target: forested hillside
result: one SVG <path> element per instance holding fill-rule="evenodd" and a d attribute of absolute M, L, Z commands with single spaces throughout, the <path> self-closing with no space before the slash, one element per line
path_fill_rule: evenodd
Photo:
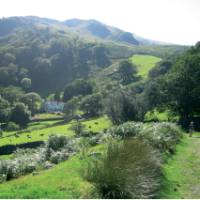
<path fill-rule="evenodd" d="M 58 90 L 62 91 L 66 84 L 78 78 L 89 78 L 91 74 L 97 70 L 107 67 L 116 61 L 116 59 L 129 57 L 135 53 L 143 53 L 161 56 L 161 57 L 166 56 L 175 52 L 178 54 L 184 50 L 184 47 L 174 46 L 167 46 L 166 48 L 161 46 L 153 46 L 133 45 L 122 41 L 117 43 L 117 41 L 113 42 L 108 40 L 97 40 L 91 36 L 83 36 L 70 30 L 64 23 L 54 20 L 32 17 L 14 17 L 10 18 L 5 18 L 0 20 L 0 86 L 5 87 L 12 85 L 22 87 L 22 80 L 26 78 L 30 79 L 31 83 L 29 90 L 39 92 L 42 96 Z M 94 29 L 98 32 L 100 29 Z"/>

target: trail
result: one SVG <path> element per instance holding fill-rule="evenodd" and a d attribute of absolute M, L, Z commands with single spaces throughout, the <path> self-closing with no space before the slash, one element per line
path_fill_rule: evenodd
<path fill-rule="evenodd" d="M 192 138 L 185 136 L 181 144 L 178 145 L 176 154 L 169 160 L 167 164 L 164 165 L 164 173 L 166 177 L 165 185 L 166 185 L 165 189 L 161 192 L 161 198 L 185 198 L 190 199 L 194 198 L 199 199 L 200 197 L 200 133 L 196 133 Z"/>

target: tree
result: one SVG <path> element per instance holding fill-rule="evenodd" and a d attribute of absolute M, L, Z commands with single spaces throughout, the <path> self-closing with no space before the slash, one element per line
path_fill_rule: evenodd
<path fill-rule="evenodd" d="M 31 112 L 32 116 L 34 116 L 36 112 L 37 113 L 39 111 L 41 103 L 42 103 L 42 99 L 41 99 L 40 95 L 34 92 L 30 92 L 32 93 L 28 93 L 23 96 L 22 95 L 21 101 L 28 106 L 28 108 Z"/>
<path fill-rule="evenodd" d="M 23 88 L 27 90 L 28 89 L 31 87 L 31 79 L 27 78 L 24 78 L 21 80 L 21 84 Z"/>
<path fill-rule="evenodd" d="M 0 86 L 0 94 L 2 97 L 2 98 L 6 100 L 12 105 L 16 102 L 19 101 L 19 100 L 23 94 L 24 93 L 20 87 L 8 86 L 10 87 L 6 87 L 2 88 Z"/>
<path fill-rule="evenodd" d="M 65 103 L 64 107 L 64 111 L 65 117 L 67 120 L 70 120 L 74 118 L 75 116 L 76 111 L 79 106 L 79 104 L 81 96 L 76 96 L 78 97 L 74 97 L 66 103 Z"/>
<path fill-rule="evenodd" d="M 11 121 L 12 121 L 18 124 L 22 127 L 26 126 L 30 119 L 30 114 L 31 116 L 30 110 L 29 112 L 27 105 L 26 107 L 24 103 L 16 103 L 13 109 L 12 108 L 11 117 Z"/>
<path fill-rule="evenodd" d="M 121 61 L 119 64 L 119 68 L 118 72 L 120 75 L 122 84 L 128 84 L 133 81 L 136 80 L 137 80 L 137 75 L 136 77 L 137 71 L 137 70 L 136 66 L 129 61 L 125 60 L 126 61 Z"/>
<path fill-rule="evenodd" d="M 75 132 L 76 136 L 81 136 L 82 133 L 83 135 L 83 131 L 84 131 L 86 126 L 84 124 L 80 124 L 82 123 L 78 120 L 77 120 L 74 125 L 72 125 L 71 129 Z"/>
<path fill-rule="evenodd" d="M 54 95 L 54 100 L 58 102 L 61 101 L 60 92 L 57 91 Z"/>
<path fill-rule="evenodd" d="M 143 94 L 146 102 L 148 106 L 148 110 L 153 110 L 155 108 L 159 108 L 161 109 L 166 107 L 166 105 L 165 105 L 169 98 L 169 95 L 166 94 L 165 89 L 166 85 L 166 81 L 164 77 L 157 77 L 159 78 L 152 79 L 146 82 Z"/>
<path fill-rule="evenodd" d="M 66 101 L 70 100 L 73 96 L 83 95 L 84 96 L 92 93 L 93 90 L 92 83 L 86 80 L 82 79 L 78 79 L 76 80 L 72 83 L 71 84 L 67 84 L 64 91 L 63 100 Z"/>
<path fill-rule="evenodd" d="M 114 93 L 109 95 L 108 95 L 105 101 L 105 111 L 114 124 L 120 124 L 127 121 L 133 121 L 131 120 L 139 121 L 143 120 L 144 116 L 146 112 L 146 106 L 143 100 L 142 96 L 135 96 L 125 91 L 118 91 Z"/>
<path fill-rule="evenodd" d="M 109 59 L 107 55 L 108 54 L 108 50 L 105 47 L 101 46 L 97 45 L 99 46 L 95 46 L 93 49 L 93 58 L 96 65 L 100 67 L 105 67 L 110 65 L 111 64 Z"/>
<path fill-rule="evenodd" d="M 100 94 L 92 94 L 87 96 L 81 101 L 80 105 L 80 109 L 84 111 L 88 116 L 92 117 L 97 116 L 102 109 L 101 96 Z"/>
<path fill-rule="evenodd" d="M 171 68 L 172 66 L 172 62 L 168 60 L 163 60 L 165 61 L 162 61 L 157 64 L 156 65 L 156 66 L 149 71 L 149 77 L 151 78 L 155 78 L 161 75 L 163 75 L 167 73 Z"/>
<path fill-rule="evenodd" d="M 9 120 L 11 111 L 9 102 L 4 99 L 0 96 L 0 123 L 7 123 Z"/>
<path fill-rule="evenodd" d="M 180 115 L 180 117 L 188 123 L 195 116 L 200 116 L 200 60 L 200 42 L 199 42 L 181 57 L 177 60 L 170 73 L 170 74 L 165 77 L 165 84 L 161 91 L 168 96 L 168 100 L 166 104 L 172 111 Z"/>

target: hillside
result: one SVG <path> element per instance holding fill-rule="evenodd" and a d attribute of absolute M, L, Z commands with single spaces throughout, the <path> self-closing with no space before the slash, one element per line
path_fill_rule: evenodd
<path fill-rule="evenodd" d="M 168 56 L 172 54 L 177 55 L 185 51 L 185 48 L 181 46 L 149 46 L 141 45 L 125 42 L 119 39 L 114 39 L 116 35 L 122 34 L 122 31 L 115 28 L 109 27 L 111 35 L 105 37 L 101 35 L 102 39 L 97 41 L 91 34 L 84 34 L 83 28 L 90 22 L 98 25 L 102 23 L 92 20 L 83 25 L 78 26 L 77 29 L 81 27 L 81 36 L 78 32 L 74 32 L 70 27 L 75 27 L 74 21 L 68 21 L 62 22 L 49 19 L 34 17 L 12 17 L 10 18 L 4 18 L 0 20 L 0 87 L 6 87 L 10 85 L 21 87 L 21 82 L 23 78 L 29 78 L 32 84 L 30 90 L 45 96 L 50 93 L 63 90 L 64 86 L 68 83 L 78 78 L 90 78 L 91 74 L 103 69 L 118 61 L 118 59 L 127 58 L 135 54 L 148 54 L 161 57 Z M 101 30 L 95 26 L 91 29 L 97 30 L 97 34 L 101 34 Z M 121 36 L 126 40 L 126 36 Z"/>
<path fill-rule="evenodd" d="M 98 21 L 94 20 L 85 20 L 75 19 L 72 19 L 64 21 L 65 26 L 66 25 L 72 30 L 80 34 L 92 36 L 97 38 L 119 42 L 124 42 L 133 45 L 139 45 L 139 41 L 134 38 L 133 34 L 126 32 L 114 27 L 108 26 Z"/>

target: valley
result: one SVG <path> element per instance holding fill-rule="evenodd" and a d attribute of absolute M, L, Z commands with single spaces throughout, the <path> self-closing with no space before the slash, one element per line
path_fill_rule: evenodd
<path fill-rule="evenodd" d="M 198 41 L 194 46 L 176 45 L 147 39 L 96 20 L 70 19 L 61 21 L 52 19 L 33 16 L 19 17 L 0 18 L 0 198 L 37 199 L 41 198 L 76 199 L 80 198 L 97 199 L 136 199 L 169 198 L 199 198 L 199 155 L 200 107 L 199 97 L 200 93 L 200 45 Z"/>

